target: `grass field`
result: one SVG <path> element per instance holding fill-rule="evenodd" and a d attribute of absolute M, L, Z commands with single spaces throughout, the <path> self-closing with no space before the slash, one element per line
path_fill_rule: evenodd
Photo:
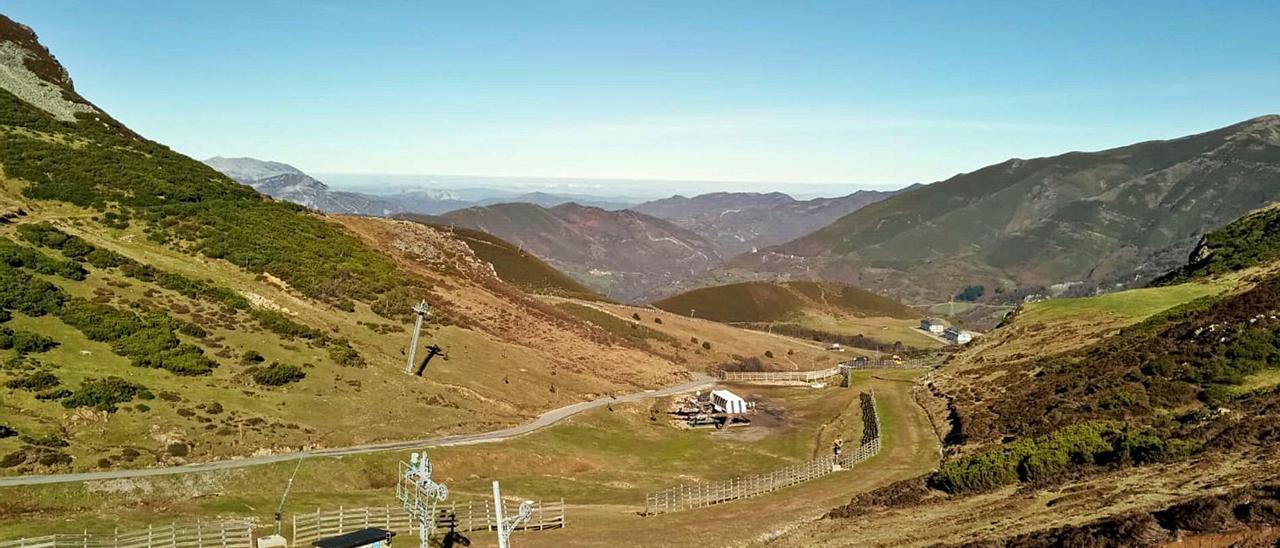
<path fill-rule="evenodd" d="M 857 387 L 874 389 L 884 432 L 884 447 L 879 455 L 847 472 L 839 473 L 768 495 L 700 509 L 648 517 L 636 516 L 636 507 L 629 505 L 571 505 L 569 513 L 574 526 L 561 530 L 519 536 L 520 545 L 535 547 L 583 546 L 589 547 L 636 546 L 731 546 L 763 544 L 785 531 L 816 519 L 835 506 L 847 503 L 855 494 L 927 472 L 937 466 L 938 442 L 921 410 L 912 399 L 910 389 L 915 372 L 892 372 L 864 378 Z M 474 539 L 483 543 L 490 537 L 478 535 Z"/>
<path fill-rule="evenodd" d="M 950 361 L 950 369 L 957 370 L 999 362 L 1013 362 L 1080 348 L 1124 327 L 1138 322 L 1158 313 L 1199 298 L 1231 290 L 1238 282 L 1232 278 L 1206 283 L 1193 283 L 1174 286 L 1136 289 L 1082 298 L 1056 299 L 1027 304 L 1011 322 L 977 339 Z"/>
<path fill-rule="evenodd" d="M 931 467 L 936 460 L 936 442 L 910 396 L 912 372 L 879 374 L 859 373 L 854 389 L 737 387 L 739 392 L 763 403 L 755 427 L 725 430 L 680 430 L 649 418 L 653 406 L 666 407 L 659 401 L 614 406 L 614 410 L 599 409 L 510 442 L 430 449 L 438 480 L 447 482 L 455 499 L 466 500 L 487 496 L 491 478 L 501 479 L 505 494 L 539 499 L 566 498 L 574 524 L 572 536 L 603 545 L 612 535 L 659 522 L 686 523 L 688 516 L 635 517 L 646 492 L 680 483 L 722 479 L 772 469 L 827 452 L 834 437 L 857 440 L 861 422 L 856 396 L 861 389 L 875 389 L 886 438 L 883 454 L 850 474 L 840 474 L 742 504 L 780 503 L 815 510 L 822 499 L 838 502 L 852 491 Z M 7 538 L 52 531 L 100 530 L 214 516 L 269 516 L 296 464 L 290 462 L 231 471 L 171 477 L 4 489 L 0 491 L 0 535 Z M 302 462 L 288 505 L 289 511 L 313 511 L 318 507 L 392 505 L 395 462 L 406 455 L 396 452 L 331 459 L 312 459 Z M 717 511 L 736 512 L 737 503 L 691 513 L 706 516 Z M 545 541 L 565 540 L 549 533 Z"/>
<path fill-rule="evenodd" d="M 1172 286 L 1135 289 L 1082 298 L 1055 299 L 1028 304 L 1019 314 L 1017 321 L 1033 322 L 1040 321 L 1054 321 L 1067 319 L 1108 317 L 1135 322 L 1178 305 L 1203 297 L 1222 293 L 1234 286 L 1230 282 L 1217 281 L 1204 283 L 1191 283 Z"/>

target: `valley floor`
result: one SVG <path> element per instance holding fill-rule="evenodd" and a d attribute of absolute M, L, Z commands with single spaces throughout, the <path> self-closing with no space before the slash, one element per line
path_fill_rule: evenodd
<path fill-rule="evenodd" d="M 736 387 L 773 410 L 784 422 L 761 417 L 761 430 L 704 431 L 675 429 L 653 421 L 653 411 L 667 401 L 621 403 L 608 409 L 594 409 L 557 425 L 514 440 L 481 445 L 435 448 L 430 452 L 439 474 L 459 500 L 484 498 L 490 478 L 502 479 L 505 494 L 548 500 L 563 497 L 568 505 L 568 529 L 519 535 L 523 546 L 669 545 L 673 543 L 749 543 L 810 520 L 857 493 L 926 472 L 936 465 L 939 445 L 921 408 L 912 400 L 915 372 L 861 373 L 854 389 L 824 388 Z M 80 482 L 71 484 L 10 487 L 0 490 L 0 532 L 7 538 L 55 531 L 110 530 L 115 527 L 236 516 L 255 516 L 265 523 L 295 465 L 289 462 L 236 470 L 163 477 Z M 706 481 L 771 470 L 827 451 L 833 438 L 858 428 L 857 392 L 874 389 L 884 429 L 884 448 L 878 456 L 852 469 L 765 496 L 685 512 L 641 518 L 644 493 L 684 482 Z M 307 513 L 319 508 L 393 505 L 394 461 L 404 458 L 404 450 L 332 459 L 304 460 L 286 510 Z M 661 538 L 648 532 L 663 530 Z M 483 533 L 472 538 L 484 542 Z"/>

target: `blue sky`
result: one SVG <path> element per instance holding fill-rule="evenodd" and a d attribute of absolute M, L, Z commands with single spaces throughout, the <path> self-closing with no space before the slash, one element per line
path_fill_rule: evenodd
<path fill-rule="evenodd" d="M 32 27 L 70 70 L 81 93 L 135 129 L 194 157 L 245 155 L 288 162 L 312 172 L 446 174 L 833 183 L 875 188 L 938 180 L 1009 158 L 1042 156 L 1199 132 L 1280 110 L 1280 2 L 711 2 L 345 2 L 291 0 L 196 2 L 5 0 L 2 12 Z"/>

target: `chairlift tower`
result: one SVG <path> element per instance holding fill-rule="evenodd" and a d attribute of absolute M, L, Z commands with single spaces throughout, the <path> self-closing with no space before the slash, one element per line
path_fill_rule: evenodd
<path fill-rule="evenodd" d="M 529 500 L 522 501 L 519 508 L 517 515 L 504 519 L 503 514 L 503 504 L 500 492 L 499 482 L 495 479 L 492 483 L 493 489 L 495 515 L 499 542 L 499 548 L 510 548 L 509 538 L 514 530 L 519 524 L 527 521 L 531 518 L 533 509 L 533 502 Z"/>
<path fill-rule="evenodd" d="M 430 307 L 424 299 L 412 308 L 417 316 L 416 323 L 411 336 L 411 342 L 407 354 L 407 358 L 405 374 L 412 375 L 414 371 L 416 353 L 424 318 L 428 317 L 431 313 Z"/>
<path fill-rule="evenodd" d="M 412 520 L 417 521 L 419 528 L 420 548 L 429 548 L 429 539 L 436 525 L 436 505 L 448 498 L 448 489 L 446 485 L 436 482 L 431 478 L 432 468 L 427 454 L 424 450 L 422 453 L 412 453 L 408 463 L 400 462 L 396 492 L 397 498 Z"/>

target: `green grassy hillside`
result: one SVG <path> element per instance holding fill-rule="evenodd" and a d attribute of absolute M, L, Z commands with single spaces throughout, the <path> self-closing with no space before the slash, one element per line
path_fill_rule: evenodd
<path fill-rule="evenodd" d="M 854 287 L 830 283 L 804 282 L 745 282 L 697 289 L 654 302 L 654 306 L 678 314 L 689 314 L 691 310 L 696 317 L 731 323 L 775 322 L 794 319 L 809 311 L 827 315 L 849 315 L 861 317 L 886 317 L 902 319 L 916 318 L 917 314 L 908 307 L 894 300 Z"/>
<path fill-rule="evenodd" d="M 1097 322 L 1104 319 L 1114 318 L 1136 321 L 1201 297 L 1218 294 L 1230 289 L 1231 284 L 1185 284 L 1154 288 L 1141 288 L 1089 297 L 1046 300 L 1025 305 L 1016 313 L 1016 321 L 1021 323 L 1036 322 L 1048 322 L 1069 320 Z"/>

